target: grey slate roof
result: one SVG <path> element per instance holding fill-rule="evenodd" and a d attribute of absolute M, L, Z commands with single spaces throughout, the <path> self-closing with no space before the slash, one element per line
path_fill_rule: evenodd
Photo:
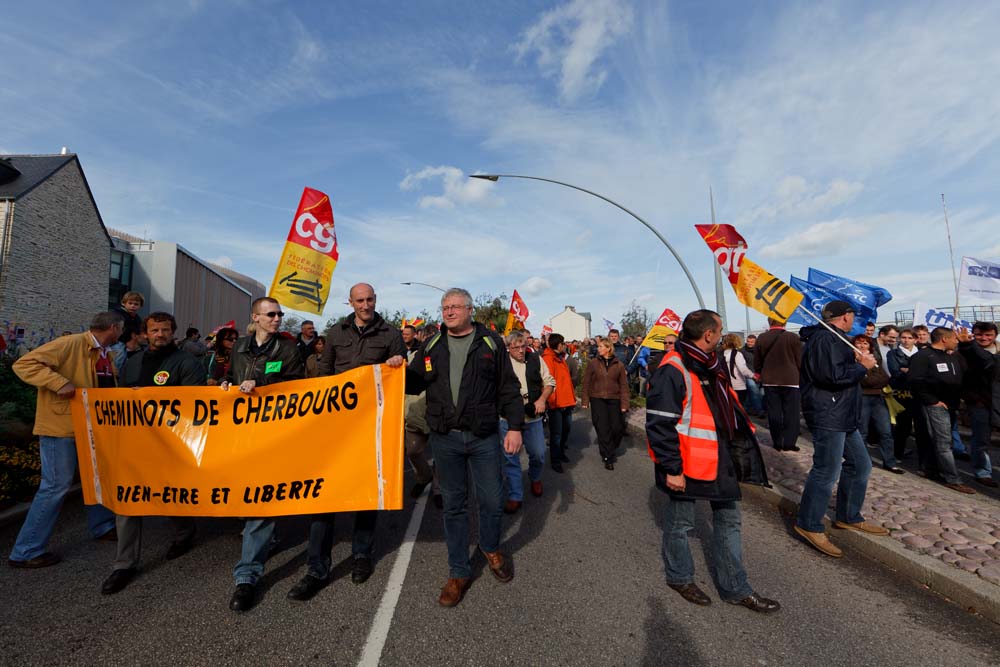
<path fill-rule="evenodd" d="M 15 200 L 28 193 L 65 165 L 76 158 L 75 153 L 65 155 L 18 155 L 0 156 L 22 174 L 11 182 L 0 184 L 0 200 Z"/>
<path fill-rule="evenodd" d="M 591 313 L 589 312 L 578 312 L 577 314 L 583 317 L 588 321 L 592 321 Z"/>
<path fill-rule="evenodd" d="M 72 152 L 65 155 L 0 155 L 1 158 L 22 173 L 19 177 L 9 182 L 0 184 L 0 200 L 16 200 L 24 196 L 72 161 L 77 161 L 79 166 L 78 156 Z M 97 214 L 98 219 L 111 247 L 115 246 L 108 232 L 81 165 L 80 170 L 84 186 Z"/>

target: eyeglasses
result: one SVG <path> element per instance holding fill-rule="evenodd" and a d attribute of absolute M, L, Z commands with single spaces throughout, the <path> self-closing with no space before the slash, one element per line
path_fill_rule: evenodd
<path fill-rule="evenodd" d="M 447 312 L 460 311 L 471 307 L 467 305 L 449 305 L 445 306 L 441 306 L 441 312 Z"/>
<path fill-rule="evenodd" d="M 272 319 L 277 318 L 282 318 L 286 315 L 280 311 L 269 311 L 271 312 L 262 313 L 260 314 Z"/>

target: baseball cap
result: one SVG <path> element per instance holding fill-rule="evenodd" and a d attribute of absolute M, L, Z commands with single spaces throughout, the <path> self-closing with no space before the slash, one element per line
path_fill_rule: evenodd
<path fill-rule="evenodd" d="M 834 300 L 826 304 L 822 310 L 822 317 L 827 320 L 842 316 L 848 313 L 854 313 L 856 312 L 853 307 L 849 302 L 841 300 Z"/>

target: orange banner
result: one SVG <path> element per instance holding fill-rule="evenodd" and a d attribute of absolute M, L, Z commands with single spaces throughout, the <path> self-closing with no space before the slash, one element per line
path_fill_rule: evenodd
<path fill-rule="evenodd" d="M 286 308 L 322 314 L 330 290 L 332 275 L 339 258 L 332 208 L 329 197 L 323 192 L 306 187 L 303 193 L 268 295 L 276 299 Z"/>
<path fill-rule="evenodd" d="M 404 367 L 366 366 L 333 376 L 287 382 L 259 388 L 248 394 L 216 387 L 152 387 L 136 389 L 79 389 L 73 400 L 73 420 L 85 503 L 103 505 L 119 515 L 254 517 L 402 508 Z"/>

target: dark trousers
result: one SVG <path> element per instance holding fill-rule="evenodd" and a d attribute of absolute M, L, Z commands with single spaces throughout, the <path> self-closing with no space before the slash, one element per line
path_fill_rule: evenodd
<path fill-rule="evenodd" d="M 914 417 L 915 423 L 918 463 L 920 470 L 930 475 L 938 474 L 938 460 L 935 445 L 930 435 L 925 408 L 918 399 L 913 404 L 916 409 Z"/>
<path fill-rule="evenodd" d="M 564 454 L 565 450 L 565 446 L 569 436 L 572 420 L 572 407 L 550 409 L 547 411 L 550 434 L 550 444 L 551 456 L 550 460 L 554 463 L 559 461 Z"/>
<path fill-rule="evenodd" d="M 603 460 L 613 459 L 616 451 L 620 445 L 624 434 L 624 422 L 619 399 L 612 399 L 590 398 L 590 408 L 593 424 L 597 433 L 599 448 Z"/>
<path fill-rule="evenodd" d="M 906 409 L 902 412 L 897 414 L 894 432 L 894 453 L 897 460 L 901 460 L 905 455 L 908 438 L 913 435 L 916 441 L 918 452 L 926 452 L 932 450 L 930 439 L 925 420 L 922 413 L 921 407 L 916 399 L 911 397 L 899 401 Z"/>
<path fill-rule="evenodd" d="M 792 449 L 796 444 L 800 431 L 800 392 L 798 387 L 773 386 L 769 385 L 765 387 L 765 404 L 769 428 L 774 448 L 778 450 Z"/>
<path fill-rule="evenodd" d="M 308 574 L 324 581 L 328 578 L 332 564 L 332 551 L 334 535 L 334 521 L 337 513 L 313 515 L 309 530 L 308 561 Z M 378 512 L 374 510 L 354 512 L 354 524 L 352 540 L 352 555 L 356 558 L 371 558 L 373 538 Z"/>

